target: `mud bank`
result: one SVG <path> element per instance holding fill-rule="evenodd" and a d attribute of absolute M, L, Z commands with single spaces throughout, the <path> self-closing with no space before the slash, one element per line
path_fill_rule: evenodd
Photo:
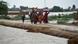
<path fill-rule="evenodd" d="M 51 27 L 47 25 L 42 25 L 44 24 L 40 25 L 32 24 L 28 24 L 24 23 L 26 24 L 22 23 L 14 22 L 4 21 L 0 21 L 0 25 L 3 25 L 12 27 L 21 28 L 25 30 L 26 28 L 28 31 L 29 32 L 33 32 L 42 33 L 54 36 L 61 37 L 69 39 L 69 41 L 70 43 L 68 44 L 71 44 L 72 41 L 78 42 L 78 41 L 77 38 L 78 40 L 77 36 L 78 38 L 78 33 L 74 33 L 69 31 L 62 30 L 61 28 L 53 27 Z M 76 39 L 75 40 L 75 38 L 76 38 Z"/>

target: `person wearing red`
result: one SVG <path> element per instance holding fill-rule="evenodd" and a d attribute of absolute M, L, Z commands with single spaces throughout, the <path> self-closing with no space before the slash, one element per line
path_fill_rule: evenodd
<path fill-rule="evenodd" d="M 48 15 L 49 13 L 48 9 L 45 9 L 44 12 L 44 18 L 43 22 L 46 23 L 48 23 Z"/>

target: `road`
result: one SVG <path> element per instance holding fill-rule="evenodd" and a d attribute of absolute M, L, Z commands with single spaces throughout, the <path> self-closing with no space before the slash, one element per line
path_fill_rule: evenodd
<path fill-rule="evenodd" d="M 57 37 L 43 34 L 42 33 L 38 33 L 26 32 L 26 30 L 24 30 L 16 28 L 9 27 L 3 26 L 0 25 L 0 44 L 67 44 L 68 39 L 62 38 Z"/>

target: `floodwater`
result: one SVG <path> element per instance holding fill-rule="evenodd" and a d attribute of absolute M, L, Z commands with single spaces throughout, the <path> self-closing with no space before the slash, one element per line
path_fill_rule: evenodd
<path fill-rule="evenodd" d="M 0 24 L 0 44 L 67 44 L 68 39 L 62 38 L 57 37 L 43 34 L 42 33 L 38 33 L 26 32 L 26 30 L 19 29 L 15 28 L 2 26 Z"/>
<path fill-rule="evenodd" d="M 61 14 L 66 15 L 67 15 L 75 13 L 77 13 L 77 11 L 73 11 L 69 12 L 50 12 L 49 15 L 50 16 L 58 15 L 57 16 L 60 14 L 63 15 Z"/>

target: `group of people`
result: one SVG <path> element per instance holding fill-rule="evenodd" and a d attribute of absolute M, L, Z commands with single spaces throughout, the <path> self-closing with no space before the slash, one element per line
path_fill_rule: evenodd
<path fill-rule="evenodd" d="M 30 16 L 31 23 L 37 24 L 37 22 L 42 23 L 43 22 L 44 23 L 48 23 L 48 15 L 49 13 L 47 9 L 42 9 L 32 8 L 32 11 L 29 16 Z"/>
<path fill-rule="evenodd" d="M 46 9 L 42 9 L 32 8 L 32 10 L 29 15 L 31 23 L 37 24 L 38 22 L 41 23 L 48 23 L 48 17 L 49 11 Z M 24 16 L 23 14 L 23 18 L 25 18 Z M 23 20 L 24 23 L 24 19 Z"/>

